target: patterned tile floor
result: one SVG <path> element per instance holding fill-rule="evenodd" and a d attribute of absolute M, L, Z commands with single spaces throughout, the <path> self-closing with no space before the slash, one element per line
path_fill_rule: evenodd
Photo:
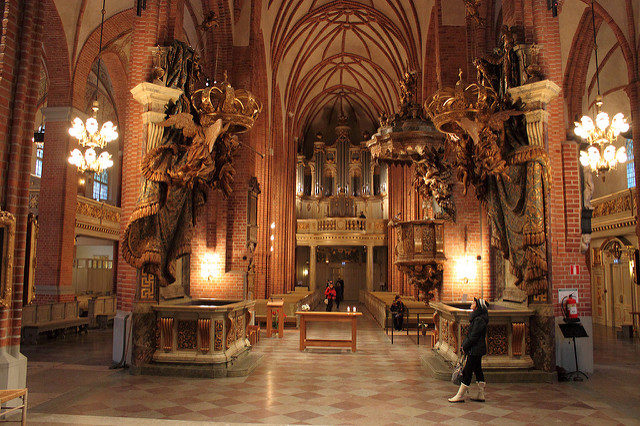
<path fill-rule="evenodd" d="M 326 349 L 298 350 L 298 330 L 286 330 L 284 339 L 262 339 L 255 349 L 264 355 L 260 365 L 248 378 L 196 379 L 144 376 L 133 376 L 124 371 L 110 370 L 111 331 L 90 331 L 88 335 L 47 342 L 34 347 L 24 346 L 23 351 L 29 359 L 27 380 L 30 391 L 29 424 L 158 424 L 193 424 L 201 422 L 294 424 L 479 424 L 506 424 L 510 425 L 562 423 L 594 425 L 607 424 L 640 424 L 640 344 L 617 341 L 602 329 L 596 337 L 596 372 L 587 383 L 521 384 L 488 384 L 488 400 L 485 404 L 472 402 L 452 405 L 445 400 L 457 390 L 452 384 L 432 379 L 420 368 L 419 355 L 428 348 L 418 347 L 405 336 L 396 336 L 394 345 L 366 313 L 358 323 L 358 351 L 354 354 L 344 350 Z M 310 325 L 309 336 L 330 336 L 340 338 L 348 336 L 347 324 L 331 327 L 326 323 Z"/>

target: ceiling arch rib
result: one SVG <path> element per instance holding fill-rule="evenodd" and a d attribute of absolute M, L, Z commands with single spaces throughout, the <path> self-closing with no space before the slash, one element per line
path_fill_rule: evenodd
<path fill-rule="evenodd" d="M 305 2 L 312 5 L 302 13 L 294 6 L 296 2 L 304 11 L 301 1 L 281 4 L 273 27 L 271 51 L 275 83 L 285 90 L 281 93 L 294 136 L 309 132 L 312 125 L 326 108 L 344 107 L 360 116 L 350 118 L 360 122 L 371 130 L 376 128 L 376 118 L 381 111 L 392 112 L 396 110 L 399 100 L 397 83 L 407 69 L 420 69 L 420 42 L 416 43 L 416 35 L 420 38 L 420 27 L 414 7 L 408 11 L 393 0 L 377 2 L 386 8 L 384 12 L 372 6 L 375 2 L 365 4 L 355 1 Z M 409 19 L 410 15 L 414 17 L 414 22 Z"/>
<path fill-rule="evenodd" d="M 370 88 L 369 93 L 377 93 L 381 99 L 380 106 L 385 111 L 391 111 L 399 95 L 395 80 L 381 67 L 374 62 L 357 54 L 346 53 L 334 55 L 317 64 L 303 76 L 299 78 L 298 92 L 291 91 L 291 86 L 287 86 L 286 96 L 290 104 L 296 104 L 304 101 L 311 94 L 318 91 L 325 90 L 332 83 L 345 84 L 344 74 L 348 73 L 361 90 L 365 84 Z M 297 76 L 293 79 L 298 80 Z"/>
<path fill-rule="evenodd" d="M 376 120 L 376 112 L 379 108 L 368 94 L 352 87 L 346 87 L 334 86 L 318 94 L 305 105 L 300 107 L 293 115 L 306 118 L 293 122 L 292 133 L 300 135 L 305 139 L 313 138 L 318 127 L 318 122 L 327 123 L 335 123 L 337 117 L 344 113 L 356 113 L 359 117 L 357 128 L 359 129 L 370 130 L 370 128 Z"/>

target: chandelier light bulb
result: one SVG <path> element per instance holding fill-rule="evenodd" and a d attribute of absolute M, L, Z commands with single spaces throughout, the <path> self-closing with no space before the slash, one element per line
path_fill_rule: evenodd
<path fill-rule="evenodd" d="M 626 163 L 628 159 L 625 147 L 620 147 L 617 151 L 616 155 L 616 159 L 618 163 Z"/>
<path fill-rule="evenodd" d="M 583 167 L 585 167 L 589 166 L 589 156 L 586 151 L 581 151 L 580 154 L 580 162 Z"/>
<path fill-rule="evenodd" d="M 603 155 L 606 162 L 610 163 L 614 161 L 616 156 L 616 150 L 614 146 L 612 145 L 607 145 L 605 149 Z"/>
<path fill-rule="evenodd" d="M 86 129 L 89 134 L 93 136 L 98 130 L 98 123 L 96 119 L 92 117 L 91 117 L 87 119 L 86 124 Z"/>
<path fill-rule="evenodd" d="M 599 130 L 604 131 L 608 128 L 610 124 L 609 115 L 605 112 L 600 112 L 596 117 L 596 124 Z"/>

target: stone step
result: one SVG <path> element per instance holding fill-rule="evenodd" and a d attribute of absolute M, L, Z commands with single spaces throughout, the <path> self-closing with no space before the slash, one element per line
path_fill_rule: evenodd
<path fill-rule="evenodd" d="M 524 369 L 496 370 L 484 369 L 485 380 L 489 383 L 551 383 L 557 380 L 555 373 L 551 373 L 539 370 L 531 369 Z M 420 356 L 421 366 L 433 377 L 440 380 L 450 381 L 453 368 L 448 362 L 434 351 L 431 350 Z"/>
<path fill-rule="evenodd" d="M 204 378 L 239 377 L 248 376 L 258 365 L 263 355 L 250 352 L 245 352 L 244 354 L 227 364 L 211 365 L 183 364 L 156 363 L 145 364 L 131 373 L 135 374 L 144 374 L 162 376 Z"/>

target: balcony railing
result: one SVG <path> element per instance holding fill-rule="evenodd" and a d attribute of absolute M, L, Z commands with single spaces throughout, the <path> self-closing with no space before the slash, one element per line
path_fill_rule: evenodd
<path fill-rule="evenodd" d="M 367 233 L 386 234 L 387 230 L 387 220 L 379 219 L 347 218 L 327 218 L 323 219 L 297 219 L 297 233 L 301 234 L 318 233 Z"/>
<path fill-rule="evenodd" d="M 76 207 L 76 227 L 82 234 L 111 239 L 118 239 L 120 232 L 121 209 L 117 207 L 82 196 L 77 196 Z M 29 189 L 29 211 L 38 215 L 39 203 L 39 189 Z"/>

